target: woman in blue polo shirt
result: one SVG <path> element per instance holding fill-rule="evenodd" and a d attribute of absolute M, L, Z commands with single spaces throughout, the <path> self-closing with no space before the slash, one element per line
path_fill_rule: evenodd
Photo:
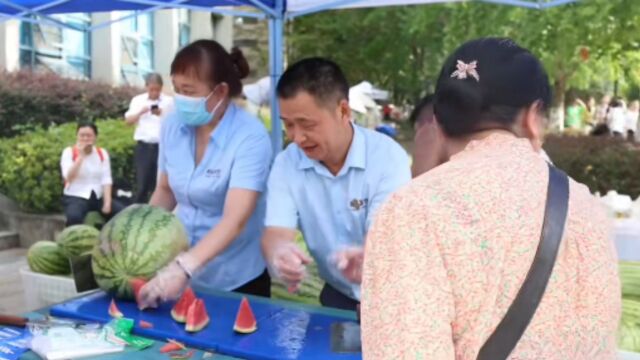
<path fill-rule="evenodd" d="M 241 94 L 242 88 L 241 80 L 250 72 L 247 62 L 240 50 L 234 48 L 230 54 L 217 42 L 210 40 L 199 40 L 180 50 L 171 64 L 171 75 L 175 93 L 175 112 L 168 115 L 163 125 L 160 142 L 159 161 L 160 176 L 150 204 L 172 211 L 177 207 L 177 214 L 187 230 L 191 246 L 157 274 L 142 290 L 143 307 L 155 307 L 160 302 L 177 298 L 189 281 L 218 290 L 234 291 L 263 296 L 270 296 L 270 279 L 260 250 L 260 240 L 265 209 L 263 194 L 272 156 L 272 149 L 267 131 L 257 119 L 233 103 L 231 99 Z"/>

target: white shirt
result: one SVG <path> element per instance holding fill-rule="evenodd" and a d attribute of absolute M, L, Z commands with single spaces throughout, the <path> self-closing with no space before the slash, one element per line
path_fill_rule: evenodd
<path fill-rule="evenodd" d="M 639 113 L 638 111 L 634 111 L 628 110 L 626 114 L 627 118 L 626 123 L 626 130 L 636 132 L 637 130 L 638 123 Z"/>
<path fill-rule="evenodd" d="M 74 164 L 72 147 L 66 147 L 62 154 L 60 163 L 62 175 L 65 180 L 64 195 L 80 197 L 85 199 L 89 199 L 93 190 L 98 198 L 102 198 L 103 192 L 103 186 L 112 184 L 111 172 L 109 155 L 106 150 L 101 148 L 102 160 L 95 147 L 93 148 L 92 153 L 85 158 L 82 163 L 76 177 L 70 183 L 66 182 L 67 177 L 70 170 Z"/>
<path fill-rule="evenodd" d="M 173 98 L 163 94 L 156 100 L 150 100 L 147 92 L 134 97 L 131 101 L 129 109 L 125 114 L 125 117 L 138 113 L 145 108 L 151 108 L 152 105 L 157 105 L 161 111 L 161 115 L 159 116 L 153 114 L 149 111 L 142 115 L 139 120 L 134 135 L 134 140 L 150 143 L 158 143 L 160 138 L 160 133 L 161 125 L 165 117 L 173 107 Z"/>
<path fill-rule="evenodd" d="M 611 132 L 617 132 L 622 134 L 626 134 L 626 110 L 622 107 L 617 107 L 611 108 L 608 114 L 608 124 Z"/>

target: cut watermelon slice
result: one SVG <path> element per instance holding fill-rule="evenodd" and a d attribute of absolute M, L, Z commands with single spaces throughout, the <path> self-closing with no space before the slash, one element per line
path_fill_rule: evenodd
<path fill-rule="evenodd" d="M 134 296 L 139 308 L 140 308 L 141 300 L 140 296 L 140 291 L 142 288 L 147 282 L 146 280 L 139 278 L 134 278 L 129 281 L 129 283 L 133 291 Z"/>
<path fill-rule="evenodd" d="M 193 291 L 190 287 L 187 287 L 180 298 L 171 311 L 171 315 L 174 320 L 182 323 L 186 322 L 187 317 L 187 313 L 190 306 L 196 299 L 195 293 Z"/>
<path fill-rule="evenodd" d="M 208 325 L 209 321 L 209 317 L 207 313 L 205 305 L 202 299 L 195 299 L 189 307 L 187 314 L 185 331 L 192 332 L 197 332 L 201 330 Z"/>
<path fill-rule="evenodd" d="M 108 312 L 111 317 L 117 318 L 121 318 L 124 316 L 123 314 L 118 308 L 116 304 L 114 299 L 112 299 L 112 300 L 109 307 Z"/>
<path fill-rule="evenodd" d="M 161 353 L 166 353 L 170 352 L 183 350 L 187 348 L 183 345 L 183 344 L 176 341 L 173 341 L 169 340 L 169 342 L 159 349 Z"/>
<path fill-rule="evenodd" d="M 153 324 L 149 322 L 142 320 L 139 321 L 139 326 L 146 329 L 153 328 Z"/>
<path fill-rule="evenodd" d="M 254 315 L 247 298 L 243 297 L 241 302 L 239 308 L 235 322 L 234 329 L 236 332 L 246 334 L 254 332 L 257 330 L 257 322 Z"/>

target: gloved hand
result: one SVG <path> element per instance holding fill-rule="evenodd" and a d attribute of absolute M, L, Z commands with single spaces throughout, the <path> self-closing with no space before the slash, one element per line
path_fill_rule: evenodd
<path fill-rule="evenodd" d="M 271 260 L 269 258 L 269 268 L 271 273 L 274 277 L 283 281 L 288 288 L 288 292 L 295 292 L 299 289 L 300 284 L 306 275 L 306 265 L 312 262 L 312 259 L 308 256 L 293 242 L 288 242 L 280 245 L 272 252 Z"/>
<path fill-rule="evenodd" d="M 157 273 L 155 277 L 144 285 L 140 291 L 140 304 L 137 305 L 142 309 L 150 307 L 153 308 L 164 302 L 177 299 L 188 284 L 190 279 L 186 272 L 193 274 L 197 268 L 195 259 L 188 253 L 182 253 Z M 181 267 L 178 262 L 182 263 Z"/>
<path fill-rule="evenodd" d="M 334 254 L 334 260 L 338 269 L 346 279 L 354 283 L 359 284 L 362 282 L 362 270 L 364 258 L 364 249 L 361 247 L 351 247 L 343 250 L 339 251 Z"/>

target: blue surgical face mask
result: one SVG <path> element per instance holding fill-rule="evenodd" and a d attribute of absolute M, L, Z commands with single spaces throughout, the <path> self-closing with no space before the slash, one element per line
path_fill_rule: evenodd
<path fill-rule="evenodd" d="M 215 90 L 215 89 L 206 97 L 191 97 L 175 93 L 174 101 L 179 121 L 186 125 L 197 127 L 208 123 L 213 117 L 217 109 L 219 108 L 223 101 L 223 98 L 215 105 L 211 112 L 207 111 L 206 102 Z"/>

